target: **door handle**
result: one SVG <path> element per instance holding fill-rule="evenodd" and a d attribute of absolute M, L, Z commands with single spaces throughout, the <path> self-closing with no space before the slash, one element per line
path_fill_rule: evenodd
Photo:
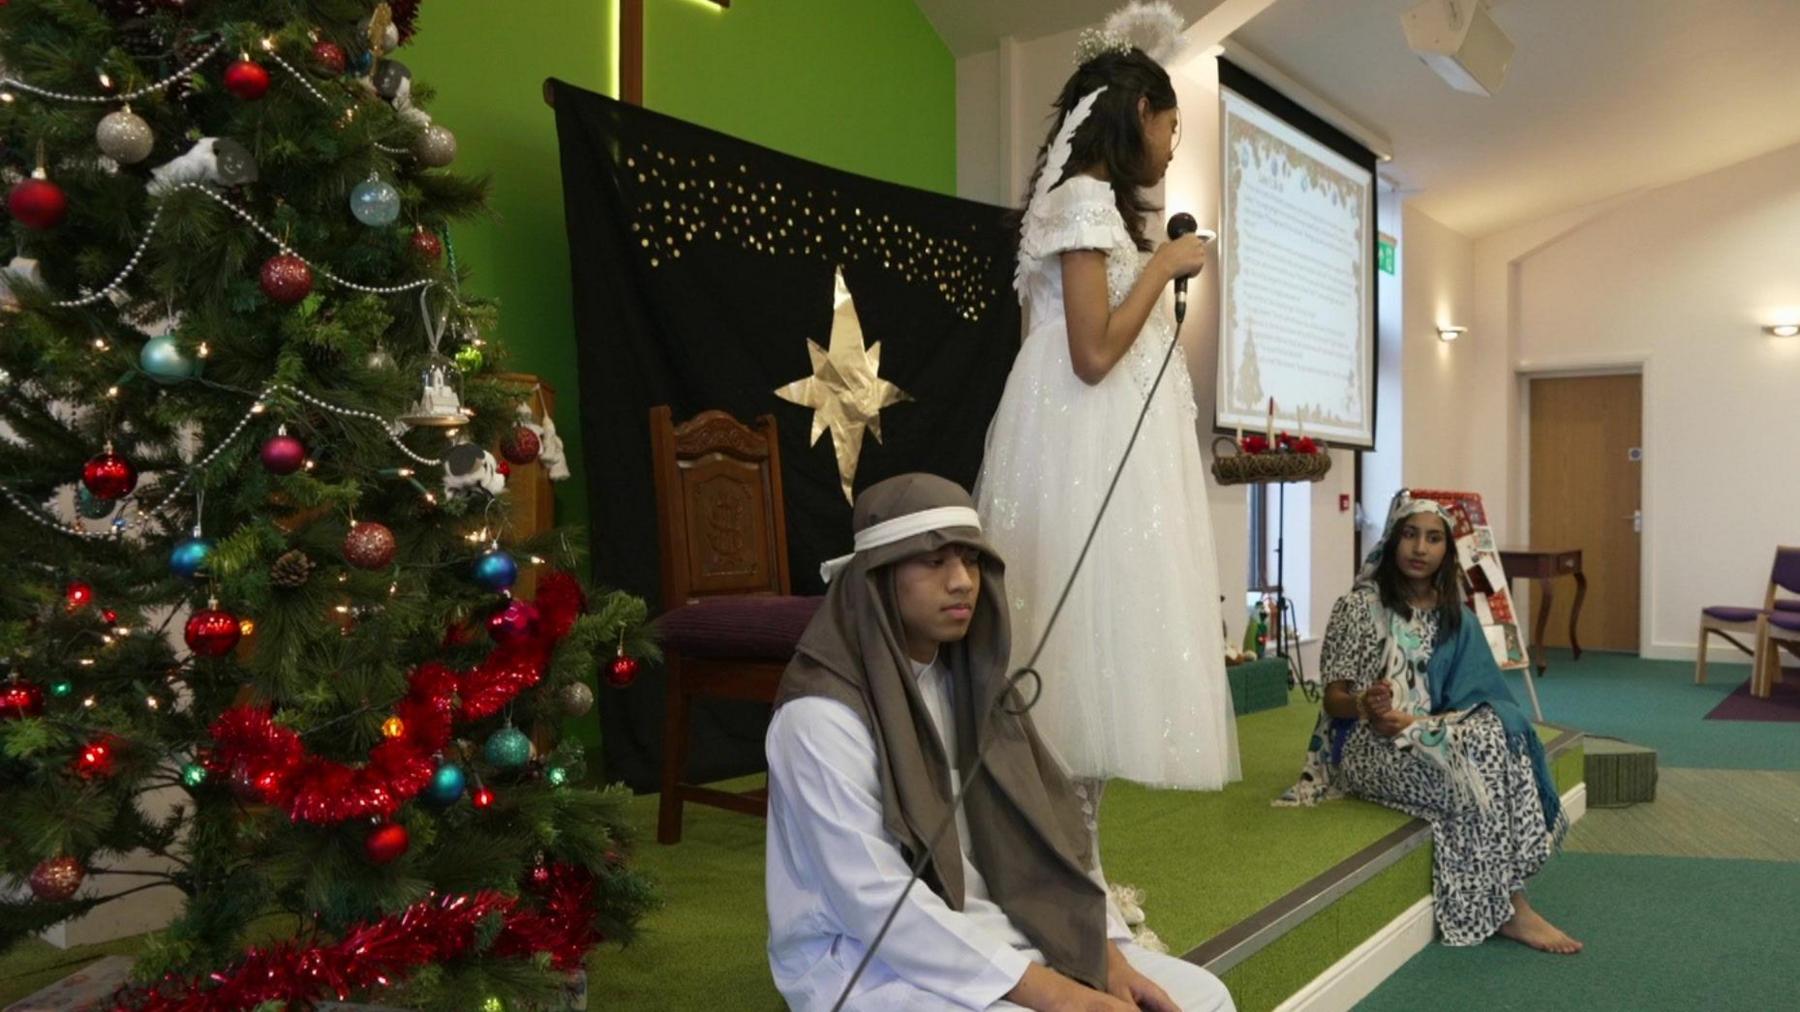
<path fill-rule="evenodd" d="M 1632 521 L 1634 533 L 1641 533 L 1643 528 L 1643 510 L 1635 510 L 1630 514 L 1624 515 L 1623 518 Z"/>

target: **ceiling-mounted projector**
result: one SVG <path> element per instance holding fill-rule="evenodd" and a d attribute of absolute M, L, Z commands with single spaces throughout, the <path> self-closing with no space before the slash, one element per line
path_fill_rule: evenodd
<path fill-rule="evenodd" d="M 1493 20 L 1484 0 L 1424 0 L 1402 15 L 1403 28 L 1409 48 L 1456 90 L 1487 96 L 1495 94 L 1503 83 L 1514 45 Z"/>

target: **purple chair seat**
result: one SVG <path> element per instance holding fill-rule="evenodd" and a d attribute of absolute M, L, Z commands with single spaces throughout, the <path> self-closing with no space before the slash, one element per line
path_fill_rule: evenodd
<path fill-rule="evenodd" d="M 1702 613 L 1708 617 L 1727 622 L 1753 622 L 1761 613 L 1761 609 L 1727 606 L 1712 606 L 1704 609 Z"/>
<path fill-rule="evenodd" d="M 1770 624 L 1785 630 L 1800 632 L 1800 611 L 1784 610 L 1775 610 L 1769 614 Z"/>
<path fill-rule="evenodd" d="M 1793 598 L 1791 599 L 1782 599 L 1775 602 L 1774 607 L 1777 612 L 1800 612 L 1800 598 Z"/>
<path fill-rule="evenodd" d="M 656 622 L 661 639 L 666 646 L 692 658 L 763 660 L 785 662 L 791 659 L 798 640 L 825 598 L 821 597 L 757 595 L 709 598 L 666 612 Z"/>

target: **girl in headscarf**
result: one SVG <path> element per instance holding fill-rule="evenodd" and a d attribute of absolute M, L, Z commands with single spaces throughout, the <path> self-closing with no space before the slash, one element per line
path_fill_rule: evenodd
<path fill-rule="evenodd" d="M 1322 647 L 1323 711 L 1312 736 L 1301 777 L 1275 804 L 1305 806 L 1349 794 L 1428 820 L 1434 828 L 1433 889 L 1436 919 L 1445 944 L 1476 945 L 1497 933 L 1549 953 L 1578 953 L 1583 946 L 1539 915 L 1525 898 L 1525 881 L 1543 867 L 1568 828 L 1540 739 L 1507 688 L 1475 617 L 1464 607 L 1449 515 L 1436 502 L 1402 491 L 1394 498 L 1380 546 L 1370 554 L 1352 590 L 1335 603 Z"/>

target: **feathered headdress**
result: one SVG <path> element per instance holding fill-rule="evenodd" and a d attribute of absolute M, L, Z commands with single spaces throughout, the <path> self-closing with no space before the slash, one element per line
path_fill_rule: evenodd
<path fill-rule="evenodd" d="M 1108 17 L 1101 26 L 1083 31 L 1076 47 L 1076 61 L 1079 66 L 1107 52 L 1125 53 L 1134 48 L 1140 49 L 1158 63 L 1165 65 L 1179 53 L 1185 42 L 1183 31 L 1185 24 L 1182 18 L 1168 3 L 1161 0 L 1133 0 Z"/>

